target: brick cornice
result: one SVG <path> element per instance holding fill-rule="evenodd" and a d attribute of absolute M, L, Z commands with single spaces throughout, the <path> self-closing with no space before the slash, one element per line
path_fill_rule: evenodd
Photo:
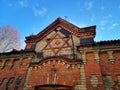
<path fill-rule="evenodd" d="M 111 51 L 109 50 L 116 51 L 120 51 L 120 46 L 119 45 L 115 45 L 111 44 L 113 45 L 97 45 L 93 46 L 95 45 L 89 45 L 76 47 L 78 48 L 78 51 L 83 52 L 89 52 L 102 51 Z"/>
<path fill-rule="evenodd" d="M 17 59 L 29 57 L 33 57 L 35 55 L 35 51 L 26 50 L 22 50 L 20 51 L 14 51 L 2 53 L 0 53 L 0 60 L 4 59 L 9 60 L 12 58 L 13 59 Z"/>

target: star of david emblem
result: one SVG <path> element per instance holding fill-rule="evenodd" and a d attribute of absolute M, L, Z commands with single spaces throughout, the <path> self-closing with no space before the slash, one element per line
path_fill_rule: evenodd
<path fill-rule="evenodd" d="M 44 50 L 50 50 L 56 55 L 62 48 L 66 48 L 71 47 L 68 42 L 70 39 L 68 36 L 67 38 L 60 35 L 61 34 L 56 33 L 54 36 L 49 39 L 47 39 L 45 40 L 47 44 L 43 49 Z"/>

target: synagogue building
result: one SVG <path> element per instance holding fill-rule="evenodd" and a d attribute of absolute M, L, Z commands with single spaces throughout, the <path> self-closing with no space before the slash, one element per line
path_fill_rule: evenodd
<path fill-rule="evenodd" d="M 14 50 L 10 52 L 0 53 L 0 90 L 120 90 L 120 40 L 113 40 L 96 42 L 94 39 L 96 35 L 96 26 L 92 26 L 81 28 L 61 18 L 58 18 L 48 26 L 46 28 L 36 35 L 27 36 L 25 41 L 26 43 L 25 49 L 20 51 Z"/>

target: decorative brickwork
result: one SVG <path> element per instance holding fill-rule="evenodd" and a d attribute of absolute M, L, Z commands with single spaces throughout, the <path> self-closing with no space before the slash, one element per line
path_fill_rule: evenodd
<path fill-rule="evenodd" d="M 94 57 L 96 58 L 94 58 L 97 63 L 101 62 L 100 61 L 99 54 L 99 52 L 98 51 L 94 52 L 95 56 Z"/>
<path fill-rule="evenodd" d="M 114 57 L 113 56 L 113 51 L 108 51 L 108 58 L 111 63 L 114 63 L 115 61 Z"/>
<path fill-rule="evenodd" d="M 87 60 L 86 62 L 86 53 L 84 52 L 82 52 L 82 59 L 84 64 L 86 64 Z"/>
<path fill-rule="evenodd" d="M 13 50 L 14 51 L 4 53 L 0 53 L 0 90 L 120 90 L 120 40 L 95 42 L 94 40 L 96 33 L 96 26 L 92 26 L 83 28 L 80 28 L 61 18 L 58 18 L 41 32 L 36 35 L 34 35 L 26 37 L 26 46 L 24 50 L 17 51 Z"/>
<path fill-rule="evenodd" d="M 98 79 L 96 75 L 91 75 L 90 78 L 91 85 L 94 87 L 97 87 L 98 85 Z"/>

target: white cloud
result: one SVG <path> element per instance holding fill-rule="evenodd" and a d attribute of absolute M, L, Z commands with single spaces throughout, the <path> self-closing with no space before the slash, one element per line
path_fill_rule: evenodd
<path fill-rule="evenodd" d="M 106 28 L 102 27 L 101 26 L 101 30 L 104 30 Z"/>
<path fill-rule="evenodd" d="M 101 20 L 100 23 L 100 25 L 104 26 L 106 23 L 106 21 L 105 20 Z"/>
<path fill-rule="evenodd" d="M 19 4 L 15 3 L 8 3 L 8 6 L 11 7 L 15 7 Z"/>
<path fill-rule="evenodd" d="M 102 7 L 99 9 L 104 10 L 105 9 L 104 6 L 100 6 Z"/>
<path fill-rule="evenodd" d="M 88 26 L 87 25 L 87 24 L 83 22 L 84 23 L 80 23 L 73 21 L 69 20 L 71 21 L 68 21 L 81 28 Z"/>
<path fill-rule="evenodd" d="M 113 29 L 120 24 L 117 23 L 113 23 L 110 28 L 111 29 Z"/>
<path fill-rule="evenodd" d="M 77 25 L 78 26 L 81 28 L 86 27 L 86 24 L 85 23 L 82 23 Z"/>
<path fill-rule="evenodd" d="M 47 9 L 45 8 L 37 9 L 39 8 L 33 7 L 33 11 L 35 16 L 42 16 L 46 14 L 47 13 Z"/>
<path fill-rule="evenodd" d="M 107 20 L 101 20 L 100 22 L 100 26 L 101 30 L 105 30 L 106 24 L 107 24 Z"/>
<path fill-rule="evenodd" d="M 102 17 L 102 19 L 108 20 L 114 16 L 112 14 L 108 14 L 108 15 Z"/>
<path fill-rule="evenodd" d="M 29 4 L 27 0 L 22 0 L 17 3 L 22 7 L 28 7 Z"/>
<path fill-rule="evenodd" d="M 93 2 L 91 1 L 85 3 L 86 10 L 90 10 L 93 6 Z"/>

